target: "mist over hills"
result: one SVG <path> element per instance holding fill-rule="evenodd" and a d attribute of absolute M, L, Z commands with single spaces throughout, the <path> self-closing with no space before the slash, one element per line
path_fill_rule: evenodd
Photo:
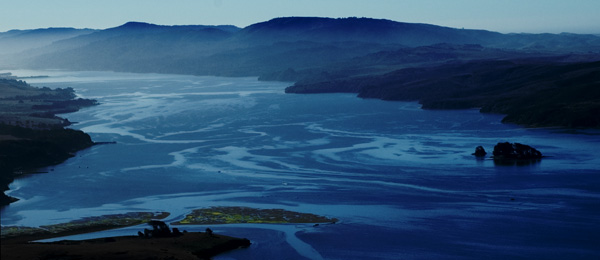
<path fill-rule="evenodd" d="M 365 89 L 356 87 L 355 78 L 360 82 L 397 82 L 384 87 L 399 92 L 410 77 L 400 77 L 390 80 L 391 75 L 406 69 L 442 68 L 455 74 L 474 74 L 469 68 L 496 67 L 483 61 L 513 61 L 513 70 L 523 69 L 516 64 L 544 65 L 549 71 L 553 67 L 577 63 L 585 64 L 600 60 L 600 37 L 595 35 L 568 34 L 505 34 L 482 30 L 459 29 L 427 24 L 404 23 L 387 20 L 363 18 L 282 17 L 240 28 L 233 26 L 164 26 L 138 22 L 130 22 L 120 26 L 103 30 L 33 30 L 20 34 L 14 31 L 0 33 L 0 68 L 64 69 L 73 70 L 101 70 L 225 76 L 260 76 L 260 80 L 296 81 L 296 86 L 287 92 L 302 93 L 333 92 L 337 91 L 361 93 L 361 97 L 390 98 L 365 94 Z M 501 75 L 494 79 L 494 87 L 500 90 L 516 78 Z M 438 87 L 430 94 L 433 98 L 453 87 Z M 484 99 L 460 108 L 483 107 Z M 451 80 L 442 80 L 438 77 L 434 84 L 448 85 Z M 349 82 L 344 89 L 330 87 L 341 82 Z M 597 84 L 597 73 L 592 73 L 591 82 Z M 431 77 L 438 74 L 417 74 L 411 76 Z M 562 126 L 578 126 L 582 124 L 556 123 Z M 541 73 L 537 77 L 549 77 L 552 75 Z M 426 98 L 413 96 L 414 100 L 422 100 Z M 591 70 L 596 71 L 598 66 L 590 66 Z M 524 82 L 530 82 L 524 77 L 519 78 Z M 416 89 L 432 89 L 421 87 Z"/>
<path fill-rule="evenodd" d="M 71 38 L 95 32 L 95 30 L 89 29 L 59 28 L 46 28 L 48 29 L 25 30 L 13 30 L 6 32 L 0 34 L 0 55 L 13 53 L 17 53 L 31 49 L 45 46 L 57 41 Z"/>
<path fill-rule="evenodd" d="M 95 31 L 71 29 L 71 38 L 64 33 L 48 31 L 44 34 L 47 40 L 42 42 L 42 30 L 33 30 L 29 33 L 38 37 L 15 37 L 9 32 L 0 34 L 0 48 L 4 54 L 13 53 L 2 58 L 7 61 L 11 60 L 14 67 L 53 68 L 88 70 L 108 70 L 142 72 L 187 73 L 211 75 L 215 74 L 236 76 L 257 75 L 279 69 L 302 69 L 321 66 L 382 51 L 390 51 L 402 48 L 412 48 L 443 43 L 453 45 L 476 44 L 488 48 L 506 49 L 549 54 L 558 52 L 571 53 L 583 53 L 600 50 L 600 37 L 592 35 L 560 34 L 503 34 L 491 31 L 458 29 L 426 24 L 415 24 L 365 18 L 345 18 L 341 19 L 306 17 L 288 17 L 275 19 L 241 28 L 230 26 L 163 26 L 138 22 L 130 22 L 118 27 Z M 4 42 L 22 42 L 21 48 L 15 48 Z M 35 49 L 23 50 L 34 43 L 38 44 Z M 52 43 L 48 35 L 54 35 Z M 4 61 L 3 67 L 11 66 Z"/>
<path fill-rule="evenodd" d="M 95 31 L 71 29 L 57 30 L 43 29 L 15 35 L 13 31 L 0 34 L 0 49 L 4 55 L 0 66 L 5 67 L 69 69 L 74 70 L 110 70 L 119 71 L 177 73 L 204 75 L 253 76 L 285 70 L 289 68 L 296 70 L 311 69 L 343 63 L 352 60 L 362 60 L 364 56 L 371 59 L 375 53 L 399 51 L 412 52 L 408 49 L 438 44 L 459 45 L 479 45 L 488 50 L 494 49 L 498 52 L 517 51 L 527 55 L 554 55 L 558 53 L 575 53 L 584 54 L 600 50 L 600 37 L 592 35 L 560 34 L 503 34 L 491 31 L 458 29 L 426 24 L 416 24 L 366 18 L 345 18 L 341 19 L 306 17 L 286 17 L 255 24 L 242 28 L 231 26 L 163 26 L 138 22 L 130 22 L 118 27 Z M 12 46 L 17 42 L 22 43 L 20 49 Z M 401 58 L 396 64 L 405 64 Z M 423 62 L 432 62 L 430 58 Z"/>

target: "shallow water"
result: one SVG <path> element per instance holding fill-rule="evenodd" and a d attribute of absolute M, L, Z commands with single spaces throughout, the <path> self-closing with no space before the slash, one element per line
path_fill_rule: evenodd
<path fill-rule="evenodd" d="M 63 116 L 76 123 L 72 127 L 89 133 L 95 141 L 114 141 L 118 144 L 99 145 L 80 152 L 65 163 L 46 169 L 48 173 L 28 176 L 14 181 L 8 194 L 22 199 L 2 210 L 2 225 L 36 226 L 64 222 L 82 217 L 136 211 L 167 211 L 172 213 L 169 221 L 178 219 L 195 208 L 214 206 L 245 206 L 261 208 L 280 208 L 340 218 L 340 223 L 325 225 L 233 225 L 211 226 L 218 233 L 249 238 L 254 243 L 249 249 L 234 251 L 216 259 L 504 259 L 508 258 L 547 259 L 587 259 L 600 257 L 596 244 L 600 239 L 600 181 L 599 132 L 564 131 L 557 129 L 528 129 L 499 123 L 502 116 L 482 114 L 475 110 L 447 111 L 421 110 L 417 103 L 359 99 L 349 94 L 291 95 L 282 93 L 288 83 L 258 81 L 254 78 L 230 78 L 101 72 L 13 71 L 17 75 L 47 75 L 51 77 L 26 80 L 34 86 L 73 87 L 81 97 L 97 99 L 103 104 Z M 483 145 L 489 153 L 497 142 L 506 141 L 529 144 L 548 156 L 540 162 L 524 166 L 501 166 L 488 159 L 476 160 L 471 154 L 476 146 Z M 136 234 L 136 227 L 97 235 Z M 203 230 L 207 226 L 189 226 L 187 230 Z"/>

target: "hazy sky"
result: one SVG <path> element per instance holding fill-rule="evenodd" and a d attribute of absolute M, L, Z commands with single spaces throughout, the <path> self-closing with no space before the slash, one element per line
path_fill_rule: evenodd
<path fill-rule="evenodd" d="M 77 0 L 0 0 L 0 32 L 16 29 L 26 29 L 56 27 L 69 27 L 102 29 L 118 26 L 129 21 L 138 21 L 166 25 L 196 24 L 209 25 L 231 24 L 241 27 L 278 17 L 291 16 L 349 17 L 351 16 L 381 18 L 404 22 L 428 23 L 458 28 L 481 29 L 503 32 L 555 33 L 566 32 L 600 34 L 600 0 L 274 0 Z"/>

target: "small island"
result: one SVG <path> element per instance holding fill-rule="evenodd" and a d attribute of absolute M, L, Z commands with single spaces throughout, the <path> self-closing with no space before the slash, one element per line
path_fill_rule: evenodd
<path fill-rule="evenodd" d="M 279 209 L 261 209 L 245 207 L 209 207 L 211 208 L 196 209 L 189 214 L 182 220 L 172 223 L 173 225 L 226 224 L 251 223 L 256 224 L 276 224 L 299 223 L 312 223 L 316 224 L 323 223 L 335 223 L 339 220 L 335 218 L 330 218 L 309 213 L 303 213 Z"/>
<path fill-rule="evenodd" d="M 499 142 L 494 147 L 492 159 L 494 160 L 495 165 L 502 166 L 522 166 L 531 165 L 541 161 L 542 158 L 544 157 L 541 152 L 531 146 L 519 143 Z M 485 159 L 487 153 L 482 146 L 477 146 L 473 155 L 479 160 Z"/>

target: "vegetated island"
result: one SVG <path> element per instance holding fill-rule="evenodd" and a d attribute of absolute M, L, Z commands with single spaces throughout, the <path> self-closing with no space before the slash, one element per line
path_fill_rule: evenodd
<path fill-rule="evenodd" d="M 170 224 L 176 225 L 187 225 L 210 224 L 231 224 L 242 223 L 265 224 L 305 223 L 312 223 L 316 224 L 325 223 L 335 223 L 339 220 L 335 218 L 330 218 L 309 213 L 303 213 L 279 209 L 261 209 L 245 207 L 209 207 L 211 208 L 196 209 L 189 214 L 182 220 Z"/>
<path fill-rule="evenodd" d="M 37 88 L 19 80 L 0 77 L 0 187 L 3 191 L 0 196 L 0 208 L 17 200 L 5 195 L 4 191 L 8 190 L 8 185 L 17 177 L 23 174 L 31 173 L 40 168 L 58 164 L 73 156 L 75 152 L 88 148 L 95 144 L 87 134 L 81 131 L 64 128 L 70 124 L 69 120 L 55 116 L 59 113 L 73 112 L 83 107 L 92 106 L 97 104 L 96 100 L 82 99 L 76 99 L 73 88 L 59 89 Z"/>

